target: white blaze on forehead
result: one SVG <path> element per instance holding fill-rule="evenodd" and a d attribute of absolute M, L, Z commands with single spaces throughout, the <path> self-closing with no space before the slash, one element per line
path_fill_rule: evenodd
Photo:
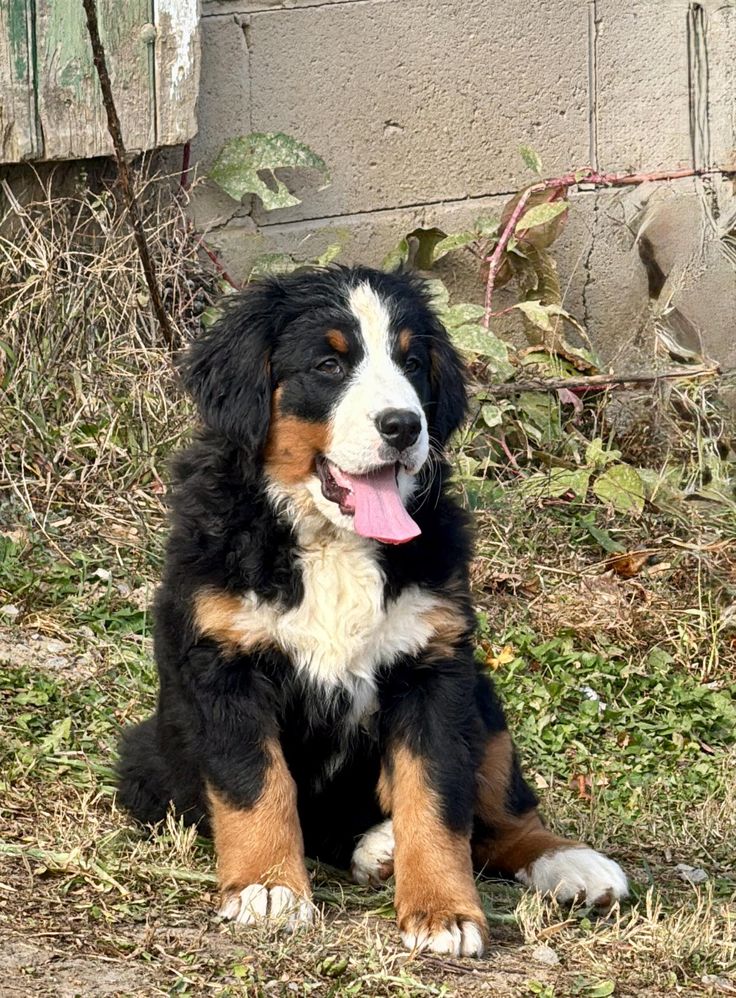
<path fill-rule="evenodd" d="M 390 341 L 390 315 L 386 305 L 371 286 L 366 283 L 362 283 L 352 290 L 349 296 L 349 307 L 359 322 L 361 335 L 368 355 L 372 355 L 372 359 L 378 359 L 378 355 L 383 354 L 387 359 L 391 360 Z"/>
<path fill-rule="evenodd" d="M 422 407 L 414 387 L 392 358 L 390 303 L 382 299 L 368 283 L 362 283 L 352 290 L 349 296 L 349 307 L 358 321 L 360 336 L 365 352 L 365 356 L 353 375 L 352 384 L 347 394 L 353 396 L 350 403 L 354 417 L 367 416 L 371 421 L 380 410 L 387 408 L 410 409 L 422 418 Z"/>

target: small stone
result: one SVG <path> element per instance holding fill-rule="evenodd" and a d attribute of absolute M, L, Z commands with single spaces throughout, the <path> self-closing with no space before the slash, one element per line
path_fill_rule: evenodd
<path fill-rule="evenodd" d="M 560 958 L 554 949 L 547 945 L 539 945 L 532 950 L 531 957 L 535 962 L 550 966 L 555 966 L 559 964 Z"/>
<path fill-rule="evenodd" d="M 64 653 L 68 647 L 67 643 L 56 639 L 48 639 L 45 645 L 46 651 L 53 655 L 56 655 Z"/>
<path fill-rule="evenodd" d="M 0 608 L 0 614 L 11 619 L 15 619 L 20 613 L 20 611 L 18 607 L 12 604 L 6 604 Z"/>
<path fill-rule="evenodd" d="M 675 870 L 679 878 L 694 885 L 704 883 L 709 879 L 708 874 L 703 868 L 695 868 L 686 864 L 679 863 L 675 866 Z"/>
<path fill-rule="evenodd" d="M 55 655 L 46 659 L 44 662 L 46 668 L 58 670 L 69 668 L 70 664 L 70 661 L 67 657 L 59 655 Z"/>

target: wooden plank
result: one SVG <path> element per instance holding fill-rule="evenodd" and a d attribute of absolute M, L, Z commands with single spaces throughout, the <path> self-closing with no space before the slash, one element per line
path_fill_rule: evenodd
<path fill-rule="evenodd" d="M 199 10 L 198 0 L 154 0 L 156 32 L 155 66 L 157 120 L 157 144 L 161 146 L 183 144 L 196 134 L 196 104 L 199 87 L 200 59 Z"/>
<path fill-rule="evenodd" d="M 113 152 L 87 32 L 85 16 L 80 0 L 36 0 L 36 26 L 38 110 L 44 141 L 44 159 L 70 159 L 109 155 Z M 101 37 L 106 50 L 116 105 L 121 121 L 126 148 L 132 152 L 152 148 L 156 142 L 154 76 L 152 48 L 153 33 L 150 27 L 150 0 L 98 0 Z"/>
<path fill-rule="evenodd" d="M 17 162 L 34 157 L 39 152 L 33 87 L 34 77 L 32 6 L 24 0 L 4 0 L 0 5 L 0 163 Z"/>

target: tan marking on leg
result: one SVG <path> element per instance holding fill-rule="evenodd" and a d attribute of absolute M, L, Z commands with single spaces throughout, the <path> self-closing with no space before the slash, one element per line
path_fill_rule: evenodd
<path fill-rule="evenodd" d="M 411 344 L 412 332 L 409 328 L 405 328 L 400 331 L 398 339 L 399 339 L 399 346 L 404 353 L 408 352 Z"/>
<path fill-rule="evenodd" d="M 194 597 L 193 617 L 197 634 L 215 640 L 222 648 L 225 653 L 231 655 L 237 652 L 247 652 L 266 647 L 274 642 L 272 636 L 265 624 L 259 624 L 253 614 L 246 628 L 243 623 L 243 600 L 233 594 L 210 589 L 202 589 Z"/>
<path fill-rule="evenodd" d="M 295 893 L 308 898 L 311 892 L 304 859 L 303 839 L 296 806 L 296 788 L 278 743 L 272 740 L 266 747 L 269 758 L 264 785 L 258 800 L 250 808 L 240 808 L 230 803 L 210 785 L 207 789 L 217 860 L 218 879 L 224 900 L 253 884 L 288 887 Z"/>
<path fill-rule="evenodd" d="M 392 809 L 392 783 L 390 775 L 385 766 L 382 766 L 377 786 L 377 797 L 382 813 L 386 816 L 390 816 Z"/>
<path fill-rule="evenodd" d="M 393 822 L 395 841 L 394 866 L 396 885 L 395 901 L 400 931 L 418 936 L 443 932 L 453 925 L 468 921 L 475 924 L 483 939 L 487 934 L 486 920 L 481 907 L 473 876 L 469 835 L 448 829 L 440 814 L 440 803 L 430 786 L 424 763 L 404 747 L 397 747 L 392 754 Z"/>
<path fill-rule="evenodd" d="M 314 473 L 316 456 L 328 449 L 328 427 L 325 423 L 310 422 L 295 416 L 282 416 L 279 411 L 278 399 L 275 395 L 270 429 L 264 454 L 264 463 L 270 477 L 281 484 L 292 485 L 304 480 Z"/>
<path fill-rule="evenodd" d="M 477 776 L 476 816 L 494 832 L 489 838 L 473 842 L 473 859 L 476 867 L 499 871 L 513 875 L 526 868 L 544 853 L 561 847 L 572 848 L 581 844 L 562 838 L 546 829 L 536 807 L 520 815 L 508 813 L 506 804 L 513 763 L 513 744 L 509 733 L 505 731 L 492 736 L 488 741 Z"/>
<path fill-rule="evenodd" d="M 346 336 L 341 330 L 335 329 L 330 329 L 326 334 L 326 338 L 329 345 L 338 352 L 344 354 L 348 353 L 349 345 Z"/>

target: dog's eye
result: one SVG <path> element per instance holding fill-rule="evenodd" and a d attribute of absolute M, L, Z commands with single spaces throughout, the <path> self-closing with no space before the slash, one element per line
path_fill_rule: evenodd
<path fill-rule="evenodd" d="M 316 370 L 334 377 L 338 377 L 342 376 L 344 372 L 341 363 L 334 357 L 328 357 L 316 366 Z"/>
<path fill-rule="evenodd" d="M 406 359 L 404 366 L 404 371 L 407 373 L 413 373 L 419 370 L 421 366 L 421 362 L 419 358 L 415 356 L 411 356 Z"/>

